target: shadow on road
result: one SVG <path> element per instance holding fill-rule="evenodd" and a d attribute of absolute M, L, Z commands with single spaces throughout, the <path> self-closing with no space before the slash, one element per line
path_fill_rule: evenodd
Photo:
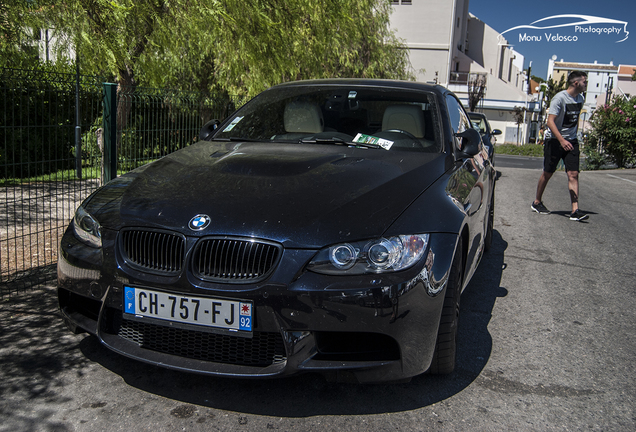
<path fill-rule="evenodd" d="M 301 417 L 319 415 L 370 414 L 405 411 L 420 408 L 446 399 L 463 390 L 477 378 L 488 361 L 492 347 L 492 340 L 487 328 L 496 300 L 507 295 L 507 290 L 500 286 L 507 244 L 495 230 L 492 249 L 484 257 L 470 284 L 462 295 L 457 370 L 449 376 L 423 375 L 416 377 L 408 384 L 387 384 L 363 385 L 327 383 L 321 375 L 308 374 L 290 378 L 267 380 L 242 380 L 215 378 L 173 371 L 151 366 L 122 357 L 107 350 L 93 337 L 87 337 L 80 344 L 81 350 L 88 359 L 97 362 L 123 378 L 127 384 L 145 391 L 185 403 L 244 413 L 282 417 Z"/>
<path fill-rule="evenodd" d="M 122 377 L 129 386 L 183 403 L 242 413 L 282 417 L 305 417 L 319 415 L 346 415 L 389 413 L 416 409 L 442 401 L 462 391 L 479 377 L 491 354 L 492 342 L 488 326 L 496 300 L 508 293 L 500 285 L 507 244 L 495 230 L 492 249 L 484 257 L 472 281 L 462 295 L 457 370 L 449 376 L 420 375 L 407 384 L 354 385 L 326 382 L 322 376 L 311 374 L 283 379 L 263 380 L 222 379 L 173 371 L 144 364 L 116 354 L 103 347 L 95 337 L 87 336 L 80 340 L 66 330 L 57 312 L 55 290 L 49 289 L 3 299 L 0 309 L 0 359 L 2 363 L 0 374 L 0 415 L 11 424 L 47 424 L 51 412 L 37 414 L 38 418 L 21 418 L 15 411 L 16 405 L 26 400 L 30 403 L 73 403 L 58 392 L 70 372 L 76 376 L 89 376 L 91 367 L 96 363 Z M 123 400 L 130 399 L 122 394 Z"/>

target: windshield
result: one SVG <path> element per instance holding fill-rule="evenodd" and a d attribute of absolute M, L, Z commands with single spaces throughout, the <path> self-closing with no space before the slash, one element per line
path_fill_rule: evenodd
<path fill-rule="evenodd" d="M 404 90 L 382 87 L 332 85 L 308 86 L 272 88 L 258 96 L 232 116 L 214 135 L 213 140 L 245 140 L 254 141 L 344 145 L 392 150 L 440 152 L 442 148 L 438 113 L 433 93 L 411 90 Z"/>
<path fill-rule="evenodd" d="M 473 116 L 469 115 L 472 124 L 474 129 L 477 129 L 481 134 L 490 133 L 488 124 L 485 119 L 479 116 Z"/>

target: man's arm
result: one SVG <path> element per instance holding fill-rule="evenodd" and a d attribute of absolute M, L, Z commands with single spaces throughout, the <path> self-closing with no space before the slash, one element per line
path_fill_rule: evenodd
<path fill-rule="evenodd" d="M 564 139 L 555 123 L 555 118 L 558 117 L 554 114 L 549 114 L 548 116 L 547 125 L 551 132 L 553 137 L 557 139 L 564 150 L 569 151 L 573 149 L 573 145 L 568 141 Z"/>

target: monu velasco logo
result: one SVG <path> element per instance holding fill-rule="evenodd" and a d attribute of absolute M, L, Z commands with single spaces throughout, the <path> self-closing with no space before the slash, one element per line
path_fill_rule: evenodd
<path fill-rule="evenodd" d="M 526 25 L 521 25 L 513 27 L 503 32 L 499 35 L 500 41 L 500 45 L 506 43 L 503 37 L 504 34 L 518 31 L 518 40 L 508 35 L 510 42 L 577 42 L 581 36 L 615 36 L 615 43 L 623 42 L 628 39 L 627 22 L 613 19 L 586 15 L 572 14 L 563 14 L 543 18 Z"/>

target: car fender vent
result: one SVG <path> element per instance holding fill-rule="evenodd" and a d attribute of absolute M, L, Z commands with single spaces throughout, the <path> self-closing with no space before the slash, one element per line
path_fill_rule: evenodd
<path fill-rule="evenodd" d="M 192 255 L 192 269 L 195 276 L 203 280 L 230 283 L 252 283 L 265 279 L 274 269 L 280 260 L 282 248 L 279 244 L 259 240 L 240 238 L 225 238 L 203 238 L 198 242 Z"/>
<path fill-rule="evenodd" d="M 124 259 L 130 266 L 145 271 L 158 274 L 171 275 L 179 274 L 182 270 L 185 254 L 185 237 L 175 233 L 157 230 L 131 229 L 123 229 L 120 234 L 120 250 Z"/>

